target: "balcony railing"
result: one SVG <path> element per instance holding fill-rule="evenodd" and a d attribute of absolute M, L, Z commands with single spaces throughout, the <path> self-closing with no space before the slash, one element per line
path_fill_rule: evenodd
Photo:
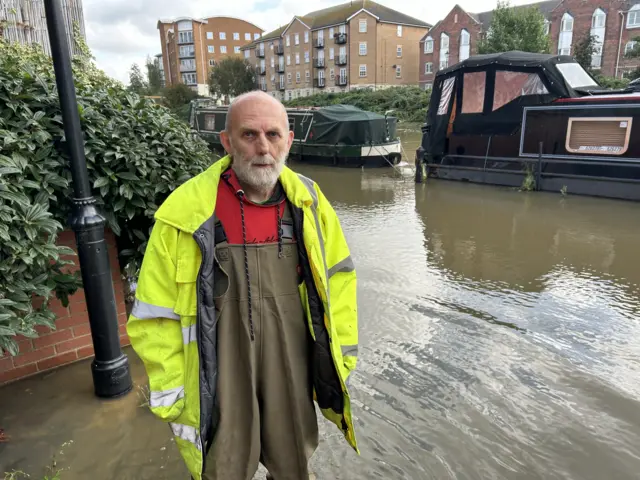
<path fill-rule="evenodd" d="M 324 48 L 324 37 L 317 37 L 314 42 L 314 46 L 317 48 Z"/>
<path fill-rule="evenodd" d="M 347 42 L 347 34 L 345 33 L 338 33 L 334 34 L 334 40 L 336 44 L 346 44 Z"/>
<path fill-rule="evenodd" d="M 256 48 L 255 53 L 256 57 L 259 58 L 264 58 L 265 56 L 265 49 L 263 48 Z"/>
<path fill-rule="evenodd" d="M 179 52 L 179 58 L 194 58 L 195 56 L 195 50 L 196 49 L 192 48 L 187 50 L 180 49 Z"/>
<path fill-rule="evenodd" d="M 314 67 L 319 68 L 324 68 L 325 66 L 325 59 L 323 58 L 314 58 L 313 65 L 314 63 Z"/>
<path fill-rule="evenodd" d="M 317 88 L 324 88 L 326 83 L 326 79 L 324 77 L 320 77 L 318 78 L 314 78 L 314 87 Z"/>
<path fill-rule="evenodd" d="M 279 64 L 275 66 L 277 74 L 278 73 L 284 73 L 285 71 L 285 65 L 283 64 Z"/>
<path fill-rule="evenodd" d="M 340 56 L 335 56 L 335 64 L 338 65 L 347 65 L 347 59 L 348 61 L 347 55 L 338 55 Z"/>
<path fill-rule="evenodd" d="M 284 55 L 284 45 L 281 43 L 274 45 L 274 53 L 277 55 Z"/>
<path fill-rule="evenodd" d="M 345 75 L 341 76 L 339 75 L 335 77 L 335 85 L 338 86 L 346 86 L 348 83 L 348 77 Z"/>
<path fill-rule="evenodd" d="M 196 65 L 194 61 L 192 64 L 185 65 L 181 64 L 180 67 L 180 72 L 195 72 L 196 70 Z"/>

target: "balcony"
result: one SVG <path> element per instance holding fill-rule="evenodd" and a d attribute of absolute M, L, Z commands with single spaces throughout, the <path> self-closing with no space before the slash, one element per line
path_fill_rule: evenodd
<path fill-rule="evenodd" d="M 346 55 L 341 55 L 339 56 L 335 56 L 335 65 L 344 66 L 342 65 L 347 65 L 347 61 L 348 59 Z"/>
<path fill-rule="evenodd" d="M 274 53 L 277 55 L 284 55 L 284 45 L 281 43 L 277 43 L 279 44 L 274 44 Z"/>
<path fill-rule="evenodd" d="M 277 73 L 284 73 L 285 71 L 285 67 L 284 63 L 280 64 L 277 64 L 275 68 Z"/>
<path fill-rule="evenodd" d="M 265 49 L 263 48 L 256 48 L 255 53 L 256 57 L 259 58 L 265 58 Z"/>
<path fill-rule="evenodd" d="M 345 75 L 341 76 L 339 75 L 335 77 L 335 85 L 340 87 L 347 86 L 348 82 L 348 77 Z"/>
<path fill-rule="evenodd" d="M 313 81 L 314 87 L 315 88 L 324 88 L 326 84 L 326 80 L 324 77 L 320 77 L 318 78 L 314 78 L 314 83 Z"/>
<path fill-rule="evenodd" d="M 177 44 L 181 45 L 186 44 L 193 44 L 194 42 L 193 32 L 191 31 L 181 31 L 183 32 L 179 32 Z"/>
<path fill-rule="evenodd" d="M 194 61 L 193 63 L 189 64 L 180 64 L 180 72 L 195 72 L 196 70 L 196 65 Z"/>
<path fill-rule="evenodd" d="M 325 68 L 325 58 L 323 57 L 319 58 L 314 58 L 313 63 L 314 67 L 317 68 Z"/>
<path fill-rule="evenodd" d="M 185 49 L 181 48 L 179 52 L 179 58 L 183 59 L 184 58 L 195 58 L 195 51 L 194 47 L 189 48 L 191 49 Z"/>
<path fill-rule="evenodd" d="M 319 37 L 315 39 L 314 43 L 314 47 L 319 49 L 324 48 L 324 37 Z"/>
<path fill-rule="evenodd" d="M 346 44 L 347 42 L 347 34 L 345 33 L 338 33 L 334 34 L 334 40 L 335 44 Z"/>
<path fill-rule="evenodd" d="M 280 91 L 285 91 L 285 84 L 284 82 L 280 82 L 278 85 L 279 92 Z"/>

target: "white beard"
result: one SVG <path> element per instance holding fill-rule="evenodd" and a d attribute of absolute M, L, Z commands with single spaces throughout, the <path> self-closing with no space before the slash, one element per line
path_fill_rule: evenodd
<path fill-rule="evenodd" d="M 283 154 L 280 158 L 275 159 L 269 155 L 256 157 L 249 160 L 238 154 L 234 153 L 233 157 L 236 160 L 232 162 L 232 168 L 236 174 L 240 182 L 260 192 L 267 192 L 274 188 L 283 169 L 286 162 L 287 155 Z M 271 165 L 268 167 L 257 167 L 254 165 L 266 165 Z"/>

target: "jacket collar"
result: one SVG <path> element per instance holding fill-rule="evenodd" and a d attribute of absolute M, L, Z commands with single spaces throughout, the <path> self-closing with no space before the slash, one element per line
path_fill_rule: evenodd
<path fill-rule="evenodd" d="M 182 231 L 192 234 L 212 216 L 215 209 L 218 187 L 221 175 L 231 164 L 231 157 L 227 154 L 203 172 L 187 181 L 170 194 L 155 213 L 155 219 L 162 221 Z M 296 173 L 287 166 L 285 166 L 279 178 L 288 199 L 293 205 L 300 208 L 310 206 L 313 202 L 311 195 Z"/>

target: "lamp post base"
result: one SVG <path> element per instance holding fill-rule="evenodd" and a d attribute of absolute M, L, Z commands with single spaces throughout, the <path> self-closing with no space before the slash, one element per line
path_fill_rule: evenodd
<path fill-rule="evenodd" d="M 129 393 L 132 389 L 128 358 L 124 353 L 120 357 L 109 361 L 104 361 L 94 360 L 91 365 L 94 387 L 96 396 L 103 398 L 117 398 Z"/>

